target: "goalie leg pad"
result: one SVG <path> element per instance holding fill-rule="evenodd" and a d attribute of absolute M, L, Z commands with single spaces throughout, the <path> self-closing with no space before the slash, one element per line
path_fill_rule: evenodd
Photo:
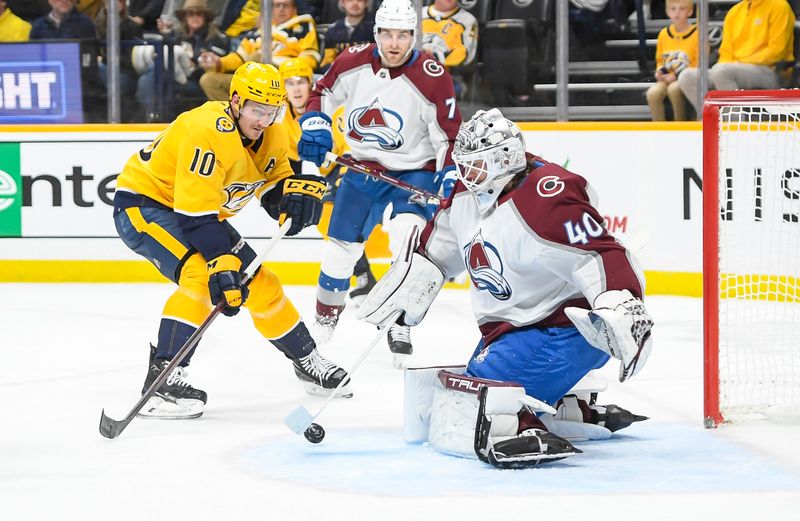
<path fill-rule="evenodd" d="M 487 397 L 490 387 L 482 386 L 478 396 L 479 400 L 478 413 L 474 439 L 474 452 L 481 461 L 503 469 L 517 469 L 535 467 L 542 463 L 559 460 L 582 452 L 566 440 L 543 429 L 533 428 L 526 429 L 518 435 L 498 439 L 493 434 L 492 419 L 487 413 Z"/>
<path fill-rule="evenodd" d="M 382 325 L 398 310 L 402 310 L 404 314 L 403 321 L 405 325 L 413 326 L 420 323 L 444 283 L 444 276 L 441 270 L 430 260 L 416 252 L 420 231 L 415 226 L 409 232 L 401 252 L 385 275 L 380 280 L 362 303 L 358 311 L 357 317 L 373 324 Z"/>

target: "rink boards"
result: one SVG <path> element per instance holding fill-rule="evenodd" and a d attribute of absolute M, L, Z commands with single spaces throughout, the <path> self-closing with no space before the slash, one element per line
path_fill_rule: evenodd
<path fill-rule="evenodd" d="M 117 237 L 110 212 L 115 179 L 130 155 L 145 145 L 164 127 L 160 125 L 85 125 L 52 127 L 34 126 L 0 127 L 0 281 L 85 281 L 112 282 L 161 281 L 156 270 L 129 251 Z M 528 150 L 587 178 L 600 196 L 598 208 L 605 218 L 607 228 L 634 251 L 646 271 L 649 294 L 700 295 L 701 289 L 702 215 L 702 156 L 700 123 L 521 123 L 528 146 Z M 322 237 L 314 227 L 281 242 L 270 264 L 286 284 L 316 284 L 322 252 Z M 257 204 L 251 204 L 232 221 L 244 236 L 255 240 L 271 236 L 277 228 Z M 385 261 L 376 263 L 376 272 L 385 269 Z"/>

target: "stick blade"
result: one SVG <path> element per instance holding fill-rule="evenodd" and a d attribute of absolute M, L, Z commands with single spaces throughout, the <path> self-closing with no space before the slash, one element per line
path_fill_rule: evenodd
<path fill-rule="evenodd" d="M 297 434 L 303 434 L 313 421 L 314 417 L 302 406 L 298 406 L 287 414 L 288 415 L 284 418 L 284 422 L 290 430 Z"/>
<path fill-rule="evenodd" d="M 124 422 L 115 420 L 105 415 L 103 408 L 101 415 L 99 430 L 102 436 L 109 439 L 114 439 L 121 433 L 125 426 Z"/>

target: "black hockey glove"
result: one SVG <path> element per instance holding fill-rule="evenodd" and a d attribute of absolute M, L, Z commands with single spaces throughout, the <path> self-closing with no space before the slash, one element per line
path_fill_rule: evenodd
<path fill-rule="evenodd" d="M 326 191 L 325 181 L 321 177 L 312 175 L 295 175 L 282 181 L 282 196 L 278 204 L 279 216 L 279 224 L 283 223 L 287 217 L 291 217 L 292 223 L 286 235 L 291 236 L 295 235 L 308 226 L 319 223 L 322 213 L 323 206 L 322 199 Z"/>
<path fill-rule="evenodd" d="M 224 254 L 208 262 L 209 290 L 212 303 L 216 306 L 221 301 L 224 305 L 221 311 L 226 316 L 236 315 L 246 300 L 249 292 L 247 286 L 243 286 L 240 270 L 242 262 L 238 257 L 230 254 Z"/>

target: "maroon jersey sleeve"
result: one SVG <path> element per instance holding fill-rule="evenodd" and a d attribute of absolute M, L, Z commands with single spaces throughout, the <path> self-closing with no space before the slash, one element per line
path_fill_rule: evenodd
<path fill-rule="evenodd" d="M 563 277 L 571 279 L 579 288 L 593 287 L 596 292 L 627 289 L 641 299 L 643 290 L 643 283 L 640 279 L 641 274 L 632 255 L 605 228 L 603 218 L 590 202 L 587 180 L 555 164 L 544 162 L 536 157 L 542 166 L 535 167 L 512 196 L 513 201 L 530 232 L 546 243 L 552 255 L 545 255 L 542 262 Z M 593 265 L 600 265 L 602 273 L 588 276 L 581 272 L 581 265 L 562 264 L 561 259 L 570 257 L 578 259 L 582 256 L 592 260 Z M 561 255 L 570 252 L 585 254 L 575 256 Z M 582 276 L 591 280 L 581 280 Z"/>
<path fill-rule="evenodd" d="M 318 111 L 322 110 L 322 96 L 329 96 L 333 97 L 337 106 L 343 103 L 347 93 L 337 92 L 336 85 L 339 76 L 359 66 L 371 63 L 372 58 L 376 51 L 376 44 L 361 44 L 350 47 L 338 55 L 322 78 L 317 81 L 310 94 L 307 111 Z"/>

